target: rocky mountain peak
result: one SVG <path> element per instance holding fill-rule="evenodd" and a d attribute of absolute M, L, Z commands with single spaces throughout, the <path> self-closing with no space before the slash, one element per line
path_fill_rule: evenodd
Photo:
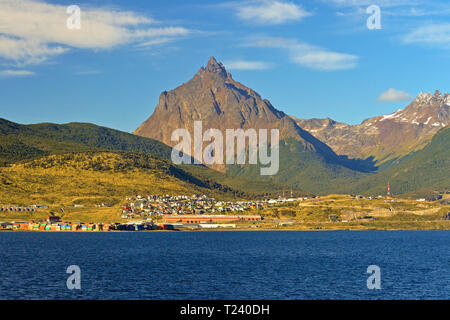
<path fill-rule="evenodd" d="M 450 125 L 450 94 L 437 90 L 433 93 L 422 92 L 406 107 L 389 114 L 378 116 L 364 120 L 360 125 L 335 124 L 327 119 L 295 119 L 298 125 L 332 147 L 336 153 L 353 157 L 366 158 L 370 156 L 383 161 L 403 155 L 404 150 L 413 150 L 429 139 L 438 131 L 444 127 Z"/>
<path fill-rule="evenodd" d="M 413 102 L 419 103 L 421 105 L 429 105 L 432 100 L 434 101 L 441 102 L 444 100 L 446 101 L 450 95 L 449 93 L 445 93 L 443 94 L 438 90 L 436 90 L 433 94 L 430 92 L 426 93 L 422 92 L 417 96 Z"/>
<path fill-rule="evenodd" d="M 203 130 L 213 128 L 224 132 L 228 129 L 279 129 L 281 139 L 288 138 L 293 138 L 306 150 L 319 152 L 336 161 L 340 161 L 330 148 L 303 130 L 289 117 L 271 105 L 268 100 L 262 99 L 260 95 L 248 87 L 234 80 L 226 70 L 222 63 L 216 61 L 215 57 L 210 57 L 206 67 L 202 67 L 193 78 L 176 88 L 161 94 L 158 104 L 153 113 L 134 133 L 138 135 L 155 139 L 173 147 L 177 142 L 171 140 L 173 130 L 182 128 L 192 132 L 195 121 L 202 121 Z"/>
<path fill-rule="evenodd" d="M 200 76 L 207 74 L 211 76 L 212 75 L 218 75 L 223 78 L 228 79 L 226 78 L 231 78 L 231 76 L 226 70 L 224 66 L 221 62 L 217 62 L 217 60 L 212 56 L 211 56 L 206 66 L 207 67 L 201 67 L 197 75 L 202 75 Z"/>
<path fill-rule="evenodd" d="M 414 125 L 418 125 L 437 127 L 444 127 L 450 124 L 450 113 L 449 108 L 450 96 L 448 93 L 442 94 L 438 89 L 433 94 L 429 92 L 427 93 L 422 92 L 417 96 L 415 100 L 404 109 L 400 109 L 393 113 L 368 120 L 372 123 L 389 121 L 393 122 L 406 123 Z"/>
<path fill-rule="evenodd" d="M 222 63 L 216 62 L 218 61 L 214 58 L 216 57 L 211 56 L 207 64 L 206 69 L 206 70 L 211 72 L 215 72 L 219 70 L 223 70 L 224 68 Z"/>
<path fill-rule="evenodd" d="M 231 75 L 227 72 L 223 64 L 217 61 L 214 57 L 210 57 L 206 67 L 201 67 L 198 73 L 193 78 L 182 85 L 172 90 L 163 92 L 160 97 L 159 102 L 152 116 L 136 130 L 136 134 L 154 138 L 170 145 L 170 133 L 173 128 L 190 128 L 193 121 L 202 120 L 206 127 L 223 129 L 228 128 L 271 128 L 278 127 L 280 119 L 285 117 L 284 113 L 274 108 L 268 100 L 263 99 L 255 91 L 232 79 Z M 289 134 L 298 136 L 297 130 L 301 130 L 290 119 L 286 118 Z M 163 130 L 158 126 L 153 125 L 157 123 L 168 123 L 167 130 Z"/>
<path fill-rule="evenodd" d="M 421 101 L 429 99 L 432 97 L 431 93 L 427 92 L 429 93 L 421 92 L 415 99 L 414 101 Z"/>

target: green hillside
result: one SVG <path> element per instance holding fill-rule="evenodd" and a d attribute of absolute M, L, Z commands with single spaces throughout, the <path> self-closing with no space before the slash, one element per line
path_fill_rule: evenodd
<path fill-rule="evenodd" d="M 450 128 L 443 128 L 426 147 L 404 159 L 396 165 L 376 173 L 362 172 L 335 164 L 335 162 L 303 148 L 297 141 L 288 138 L 280 141 L 280 163 L 278 175 L 261 177 L 258 165 L 230 166 L 226 174 L 201 166 L 186 165 L 180 166 L 170 165 L 172 175 L 195 185 L 209 189 L 216 189 L 229 195 L 242 196 L 276 196 L 292 190 L 296 195 L 313 194 L 347 193 L 384 194 L 390 181 L 393 194 L 402 194 L 421 189 L 450 189 L 450 153 Z M 145 169 L 145 161 L 153 162 L 166 160 L 161 170 L 170 164 L 171 148 L 161 142 L 108 128 L 86 123 L 52 124 L 48 123 L 28 125 L 23 125 L 0 119 L 0 166 L 39 159 L 46 159 L 52 155 L 79 154 L 93 152 L 123 152 L 124 165 Z"/>
<path fill-rule="evenodd" d="M 193 175 L 202 179 L 209 179 L 230 187 L 236 190 L 243 190 L 246 194 L 250 194 L 254 197 L 277 197 L 283 195 L 283 192 L 287 197 L 292 190 L 293 196 L 305 196 L 312 195 L 312 193 L 303 190 L 303 189 L 293 186 L 268 180 L 254 179 L 244 174 L 235 173 L 234 175 L 229 173 L 224 173 L 210 169 L 204 166 L 182 165 L 181 168 L 185 171 L 193 174 Z"/>
<path fill-rule="evenodd" d="M 280 149 L 279 154 L 280 159 L 279 170 L 277 174 L 272 176 L 260 176 L 260 165 L 245 165 L 241 166 L 235 165 L 229 167 L 228 174 L 258 181 L 269 181 L 290 186 L 316 194 L 324 194 L 337 193 L 341 190 L 342 186 L 352 184 L 356 182 L 360 179 L 366 177 L 368 173 L 353 170 L 341 165 L 337 165 L 335 161 L 329 161 L 318 153 L 306 150 L 294 139 L 286 139 L 279 142 Z"/>
<path fill-rule="evenodd" d="M 391 190 L 393 194 L 402 194 L 425 188 L 441 190 L 450 190 L 450 128 L 448 127 L 442 129 L 434 136 L 429 144 L 408 159 L 402 162 L 397 166 L 369 176 L 350 186 L 343 189 L 349 192 L 355 192 L 375 194 L 384 194 L 386 191 L 386 187 L 389 181 L 391 185 Z"/>
<path fill-rule="evenodd" d="M 70 153 L 78 153 L 98 151 L 119 151 L 137 153 L 145 155 L 150 155 L 156 158 L 170 161 L 171 147 L 152 139 L 142 137 L 112 129 L 87 123 L 52 124 L 50 123 L 23 125 L 0 119 L 0 166 L 23 161 L 27 161 L 53 155 L 60 155 Z M 206 183 L 210 189 L 216 187 L 219 191 L 223 188 L 228 188 L 227 193 L 232 193 L 239 196 L 246 194 L 250 197 L 268 195 L 278 195 L 284 190 L 284 186 L 262 181 L 252 181 L 242 178 L 234 178 L 203 166 L 177 166 L 173 165 L 172 168 L 177 168 L 190 177 Z M 142 163 L 135 163 L 138 167 L 142 165 Z M 306 193 L 296 190 L 300 194 Z"/>
<path fill-rule="evenodd" d="M 23 125 L 11 122 L 4 119 L 0 119 L 0 164 L 2 164 L 53 154 L 59 154 L 67 152 L 79 152 L 93 150 L 113 150 L 128 151 L 146 153 L 164 159 L 170 159 L 171 148 L 162 143 L 152 139 L 136 136 L 131 134 L 108 128 L 86 123 L 52 124 L 48 123 L 28 125 Z"/>
<path fill-rule="evenodd" d="M 244 196 L 243 192 L 238 192 L 208 179 L 201 180 L 189 173 L 165 161 L 145 154 L 125 152 L 107 152 L 90 151 L 79 153 L 68 153 L 43 157 L 37 159 L 10 165 L 0 169 L 0 203 L 9 204 L 26 205 L 32 203 L 43 203 L 49 205 L 70 205 L 78 203 L 93 205 L 100 203 L 111 205 L 117 205 L 124 201 L 125 197 L 140 194 L 206 194 L 217 198 L 228 199 Z"/>
<path fill-rule="evenodd" d="M 294 142 L 287 139 L 280 142 L 280 168 L 278 174 L 273 176 L 259 176 L 259 166 L 233 166 L 227 171 L 231 175 L 256 180 L 265 180 L 288 185 L 317 194 L 346 193 L 369 194 L 374 195 L 385 194 L 390 181 L 392 194 L 403 194 L 422 189 L 450 190 L 450 128 L 444 128 L 438 132 L 427 146 L 404 159 L 397 165 L 374 173 L 363 173 L 333 164 L 311 152 L 304 150 Z"/>

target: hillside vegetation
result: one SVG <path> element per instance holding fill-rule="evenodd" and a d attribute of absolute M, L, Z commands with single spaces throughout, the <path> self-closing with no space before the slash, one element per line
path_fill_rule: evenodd
<path fill-rule="evenodd" d="M 200 180 L 179 168 L 173 166 L 166 161 L 158 159 L 148 155 L 120 152 L 91 152 L 54 155 L 22 163 L 14 164 L 0 169 L 0 198 L 2 203 L 7 204 L 25 205 L 34 204 L 45 204 L 53 206 L 64 205 L 71 205 L 80 203 L 93 205 L 98 204 L 116 205 L 123 202 L 126 196 L 141 194 L 187 194 L 198 193 L 220 198 L 230 198 L 242 194 L 227 187 L 208 180 Z"/>
<path fill-rule="evenodd" d="M 450 190 L 450 128 L 446 127 L 440 130 L 423 149 L 412 154 L 397 165 L 390 168 L 373 173 L 368 173 L 359 172 L 335 165 L 317 157 L 313 160 L 314 154 L 306 152 L 293 143 L 289 139 L 280 141 L 280 169 L 277 175 L 271 176 L 259 176 L 259 166 L 232 166 L 229 170 L 229 174 L 258 181 L 265 180 L 288 185 L 317 194 L 323 195 L 333 193 L 361 194 L 374 195 L 386 194 L 387 186 L 390 182 L 392 193 L 397 195 L 409 193 L 422 189 L 431 189 L 443 191 Z"/>
<path fill-rule="evenodd" d="M 359 199 L 346 195 L 330 195 L 306 201 L 281 204 L 269 209 L 263 209 L 258 211 L 265 219 L 257 226 L 262 229 L 293 230 L 410 230 L 414 229 L 423 230 L 448 230 L 450 226 L 450 221 L 444 218 L 450 210 L 450 206 L 434 202 L 419 202 L 411 200 L 396 198 L 391 202 L 384 199 Z"/>
<path fill-rule="evenodd" d="M 380 172 L 363 179 L 355 184 L 344 188 L 348 192 L 363 192 L 373 194 L 384 194 L 386 191 L 386 187 L 389 181 L 391 185 L 391 191 L 395 194 L 403 194 L 426 188 L 430 188 L 436 190 L 450 190 L 450 126 L 442 129 L 434 136 L 429 144 L 409 158 L 401 163 L 397 166 Z"/>
<path fill-rule="evenodd" d="M 350 185 L 355 183 L 360 179 L 368 176 L 368 173 L 352 170 L 346 167 L 341 166 L 318 155 L 302 148 L 294 139 L 286 139 L 279 142 L 280 149 L 279 154 L 280 159 L 279 170 L 277 174 L 272 176 L 261 176 L 259 165 L 230 166 L 228 173 L 234 176 L 243 177 L 257 181 L 270 181 L 273 183 L 284 184 L 291 187 L 317 194 L 322 194 L 337 193 L 341 191 L 343 185 Z"/>
<path fill-rule="evenodd" d="M 158 141 L 152 139 L 140 137 L 124 132 L 95 125 L 86 123 L 52 124 L 48 123 L 28 125 L 23 125 L 0 119 L 0 165 L 17 161 L 31 159 L 52 154 L 60 154 L 68 152 L 80 152 L 98 150 L 113 150 L 137 152 L 149 154 L 164 159 L 170 159 L 171 148 Z"/>
<path fill-rule="evenodd" d="M 28 161 L 34 159 L 38 159 L 52 155 L 62 155 L 68 153 L 80 153 L 96 151 L 121 151 L 143 154 L 138 163 L 126 165 L 131 165 L 143 166 L 147 155 L 164 160 L 170 160 L 172 148 L 154 139 L 142 137 L 112 129 L 87 123 L 52 124 L 50 123 L 23 125 L 8 121 L 0 118 L 0 167 L 13 163 Z M 203 166 L 184 166 L 182 170 L 199 181 L 203 181 L 213 189 L 215 184 L 219 191 L 223 188 L 234 188 L 233 194 L 239 195 L 244 191 L 255 196 L 266 194 L 277 194 L 281 192 L 282 186 L 266 182 L 252 182 L 245 179 L 235 179 Z M 171 168 L 180 168 L 178 165 Z M 158 166 L 153 168 L 158 171 Z"/>
<path fill-rule="evenodd" d="M 103 173 L 127 172 L 133 169 L 143 170 L 156 176 L 159 171 L 161 175 L 169 174 L 191 185 L 213 190 L 228 196 L 246 197 L 265 196 L 276 197 L 292 190 L 295 195 L 342 193 L 373 194 L 371 195 L 385 194 L 388 182 L 390 182 L 392 194 L 403 194 L 422 189 L 435 189 L 443 191 L 450 189 L 450 128 L 443 128 L 435 135 L 429 144 L 391 168 L 374 173 L 356 171 L 336 164 L 307 150 L 291 139 L 280 140 L 280 168 L 278 174 L 273 176 L 261 176 L 258 165 L 231 166 L 226 174 L 201 166 L 186 165 L 178 166 L 171 164 L 170 159 L 171 148 L 158 141 L 103 127 L 85 123 L 23 125 L 0 119 L 0 168 L 14 164 L 22 164 L 24 169 L 31 170 L 51 169 L 66 170 L 92 170 Z M 9 188 L 6 172 L 11 169 L 0 169 L 0 188 Z M 96 153 L 107 154 L 109 158 L 91 156 Z M 6 203 L 7 198 L 0 198 L 1 201 Z"/>

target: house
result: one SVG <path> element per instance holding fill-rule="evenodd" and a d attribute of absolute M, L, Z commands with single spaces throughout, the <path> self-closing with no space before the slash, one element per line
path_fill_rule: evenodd
<path fill-rule="evenodd" d="M 13 224 L 8 222 L 0 222 L 0 230 L 12 230 L 13 228 Z"/>
<path fill-rule="evenodd" d="M 47 222 L 52 223 L 57 223 L 61 221 L 61 218 L 58 216 L 47 216 Z"/>

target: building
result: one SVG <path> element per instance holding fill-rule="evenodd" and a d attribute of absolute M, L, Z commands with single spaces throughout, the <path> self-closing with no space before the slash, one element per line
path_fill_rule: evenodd
<path fill-rule="evenodd" d="M 47 222 L 52 223 L 57 223 L 61 221 L 61 218 L 58 216 L 47 216 Z"/>
<path fill-rule="evenodd" d="M 21 206 L 0 206 L 0 211 L 5 212 L 32 212 L 36 211 L 36 207 L 34 206 L 29 206 L 25 207 Z"/>
<path fill-rule="evenodd" d="M 200 224 L 211 223 L 224 223 L 232 221 L 261 221 L 263 217 L 256 215 L 168 215 L 164 214 L 163 217 L 163 222 L 168 223 L 196 223 Z"/>

